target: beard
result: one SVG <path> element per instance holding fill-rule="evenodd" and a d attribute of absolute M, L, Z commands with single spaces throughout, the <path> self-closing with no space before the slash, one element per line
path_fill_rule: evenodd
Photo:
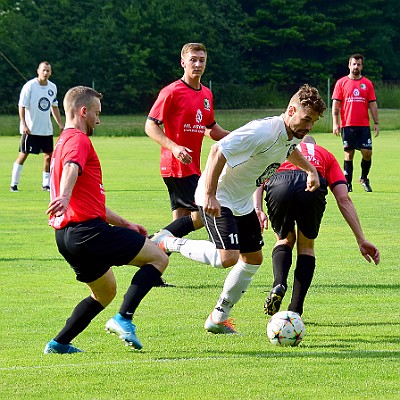
<path fill-rule="evenodd" d="M 307 131 L 303 130 L 300 131 L 292 130 L 293 136 L 299 139 L 303 139 L 309 132 L 307 129 Z"/>

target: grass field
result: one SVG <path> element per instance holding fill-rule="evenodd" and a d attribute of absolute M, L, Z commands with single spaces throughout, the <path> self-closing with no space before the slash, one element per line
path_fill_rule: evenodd
<path fill-rule="evenodd" d="M 331 193 L 316 247 L 317 267 L 313 285 L 306 300 L 304 318 L 308 333 L 298 348 L 276 348 L 268 343 L 265 332 L 266 319 L 261 308 L 272 281 L 270 255 L 274 240 L 272 232 L 265 232 L 265 260 L 248 291 L 232 312 L 242 336 L 206 335 L 202 325 L 215 304 L 227 272 L 189 261 L 178 255 L 172 255 L 164 278 L 176 288 L 154 288 L 141 304 L 134 319 L 144 348 L 141 352 L 130 351 L 117 337 L 104 334 L 104 324 L 117 310 L 135 269 L 128 266 L 115 268 L 119 291 L 116 299 L 73 343 L 85 352 L 73 355 L 42 355 L 44 346 L 60 329 L 76 303 L 88 295 L 87 289 L 75 280 L 72 271 L 57 251 L 52 229 L 48 227 L 45 212 L 50 195 L 41 191 L 42 156 L 30 156 L 25 165 L 18 193 L 9 193 L 10 175 L 18 144 L 17 137 L 0 137 L 2 156 L 0 163 L 0 276 L 2 288 L 0 295 L 1 330 L 0 399 L 86 399 L 244 399 L 400 399 L 400 251 L 399 247 L 400 219 L 400 152 L 399 131 L 383 131 L 374 142 L 374 156 L 371 176 L 372 193 L 365 193 L 357 183 L 351 196 L 356 206 L 367 238 L 381 249 L 381 262 L 379 266 L 370 265 L 361 257 L 354 238 L 339 212 Z M 93 141 L 102 162 L 108 206 L 128 218 L 144 225 L 151 233 L 170 221 L 168 197 L 158 171 L 159 148 L 150 139 L 93 137 Z M 330 134 L 316 133 L 316 139 L 342 159 L 341 141 Z M 191 234 L 191 238 L 204 238 L 203 230 Z M 360 155 L 356 154 L 355 177 L 359 170 Z M 289 294 L 283 301 L 283 309 L 289 303 Z M 211 144 L 207 139 L 205 149 Z"/>

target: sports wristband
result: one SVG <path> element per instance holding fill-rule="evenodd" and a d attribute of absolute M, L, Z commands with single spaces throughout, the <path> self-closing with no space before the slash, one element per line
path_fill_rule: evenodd
<path fill-rule="evenodd" d="M 374 122 L 375 126 L 376 125 L 380 124 L 378 122 Z"/>

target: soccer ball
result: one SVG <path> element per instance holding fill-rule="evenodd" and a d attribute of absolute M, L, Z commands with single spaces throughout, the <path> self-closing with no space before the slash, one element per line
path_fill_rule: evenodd
<path fill-rule="evenodd" d="M 267 334 L 271 343 L 277 346 L 297 346 L 303 338 L 306 332 L 304 323 L 299 314 L 291 311 L 281 311 L 272 316 L 267 325 Z"/>

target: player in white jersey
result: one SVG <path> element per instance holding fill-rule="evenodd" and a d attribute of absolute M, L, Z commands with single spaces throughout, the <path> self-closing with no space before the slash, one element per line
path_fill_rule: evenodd
<path fill-rule="evenodd" d="M 296 146 L 311 129 L 313 125 L 325 111 L 326 107 L 317 89 L 304 84 L 291 99 L 285 113 L 279 116 L 253 121 L 234 131 L 212 146 L 205 169 L 199 181 L 195 198 L 211 241 L 188 240 L 174 237 L 166 230 L 162 230 L 151 239 L 167 252 L 178 252 L 191 259 L 219 268 L 233 267 L 225 281 L 223 290 L 215 307 L 205 323 L 205 329 L 210 332 L 230 334 L 237 333 L 229 317 L 231 309 L 239 300 L 248 287 L 262 262 L 262 252 L 263 240 L 259 221 L 252 201 L 255 190 L 287 159 L 307 172 L 307 190 L 313 191 L 319 187 L 319 178 L 315 167 L 304 158 Z"/>
<path fill-rule="evenodd" d="M 37 71 L 38 77 L 32 79 L 25 84 L 21 91 L 18 106 L 19 106 L 20 128 L 21 139 L 18 156 L 13 166 L 12 173 L 10 190 L 13 192 L 18 192 L 18 186 L 24 162 L 30 153 L 35 154 L 44 153 L 44 158 L 42 184 L 42 190 L 49 190 L 49 181 L 50 161 L 53 149 L 53 127 L 51 121 L 50 114 L 52 114 L 58 125 L 61 131 L 64 128 L 58 106 L 57 95 L 57 88 L 55 84 L 49 80 L 51 73 L 51 66 L 46 60 L 39 64 Z"/>

